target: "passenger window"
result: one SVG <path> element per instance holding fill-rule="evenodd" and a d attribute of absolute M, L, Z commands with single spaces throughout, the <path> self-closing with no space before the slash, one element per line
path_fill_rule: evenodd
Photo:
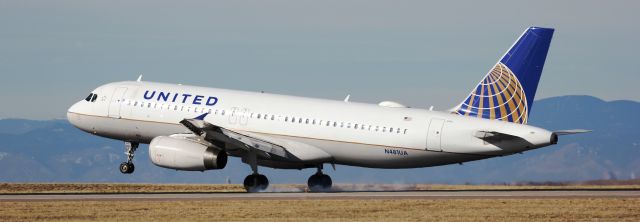
<path fill-rule="evenodd" d="M 273 115 L 271 115 L 271 120 L 275 120 L 275 116 Z"/>
<path fill-rule="evenodd" d="M 382 132 L 386 132 L 386 127 L 383 127 L 383 128 Z"/>
<path fill-rule="evenodd" d="M 148 103 L 147 108 L 150 108 L 151 107 L 151 103 Z"/>
<path fill-rule="evenodd" d="M 351 123 L 347 123 L 347 128 L 351 128 Z"/>
<path fill-rule="evenodd" d="M 269 114 L 264 114 L 263 118 L 266 120 L 268 115 Z"/>
<path fill-rule="evenodd" d="M 379 126 L 376 126 L 375 130 L 376 132 L 379 131 Z"/>
<path fill-rule="evenodd" d="M 334 127 L 337 127 L 337 122 L 334 121 L 333 124 Z"/>
<path fill-rule="evenodd" d="M 134 106 L 137 106 L 138 104 L 138 102 L 136 100 L 134 103 Z"/>
<path fill-rule="evenodd" d="M 225 110 L 222 110 L 221 112 L 221 116 L 222 114 L 224 117 L 225 113 Z"/>
<path fill-rule="evenodd" d="M 284 121 L 287 122 L 288 122 L 288 117 L 285 117 Z"/>
<path fill-rule="evenodd" d="M 298 123 L 302 123 L 302 118 L 299 118 L 298 121 Z"/>
<path fill-rule="evenodd" d="M 388 132 L 393 132 L 393 128 L 390 127 L 390 131 Z"/>
<path fill-rule="evenodd" d="M 305 121 L 305 124 L 309 124 L 309 120 L 308 117 Z"/>
<path fill-rule="evenodd" d="M 344 126 L 344 122 L 341 122 L 340 127 L 343 128 Z"/>
<path fill-rule="evenodd" d="M 404 133 L 402 134 L 406 134 L 407 133 L 407 129 L 404 129 Z"/>
<path fill-rule="evenodd" d="M 257 114 L 257 119 L 260 119 L 261 118 L 261 114 Z"/>

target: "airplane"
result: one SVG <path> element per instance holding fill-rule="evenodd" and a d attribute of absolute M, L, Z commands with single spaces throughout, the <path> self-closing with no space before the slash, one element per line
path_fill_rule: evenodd
<path fill-rule="evenodd" d="M 551 131 L 527 124 L 554 30 L 550 28 L 529 27 L 460 103 L 452 109 L 444 111 L 414 108 L 392 101 L 384 101 L 378 104 L 351 102 L 348 97 L 343 100 L 318 99 L 265 93 L 142 81 L 142 75 L 135 81 L 114 82 L 97 87 L 86 98 L 72 105 L 67 112 L 68 120 L 79 129 L 98 136 L 124 141 L 127 161 L 120 164 L 120 171 L 125 174 L 134 173 L 133 155 L 140 144 L 149 144 L 149 158 L 156 165 L 164 168 L 187 171 L 200 171 L 222 169 L 226 166 L 228 157 L 237 157 L 250 166 L 253 173 L 246 177 L 243 184 L 247 192 L 258 192 L 266 190 L 270 182 L 266 176 L 259 173 L 259 166 L 280 169 L 317 168 L 317 172 L 309 177 L 307 185 L 311 192 L 329 191 L 333 183 L 331 177 L 323 172 L 323 166 L 328 163 L 335 168 L 335 164 L 372 168 L 416 168 L 454 164 L 509 155 L 557 144 L 559 136 L 587 132 L 583 129 Z"/>

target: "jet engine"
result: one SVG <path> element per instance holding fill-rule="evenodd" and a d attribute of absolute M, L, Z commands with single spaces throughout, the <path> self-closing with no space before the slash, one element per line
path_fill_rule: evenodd
<path fill-rule="evenodd" d="M 187 139 L 162 136 L 154 138 L 150 143 L 149 148 L 149 155 L 152 162 L 158 166 L 171 169 L 189 171 L 200 171 L 218 169 L 222 169 L 226 166 L 228 157 L 226 153 L 219 148 Z"/>

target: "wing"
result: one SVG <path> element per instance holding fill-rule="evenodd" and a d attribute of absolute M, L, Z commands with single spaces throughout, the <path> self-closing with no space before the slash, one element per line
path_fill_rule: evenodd
<path fill-rule="evenodd" d="M 242 133 L 227 129 L 204 121 L 204 119 L 208 113 L 202 115 L 192 119 L 185 119 L 179 122 L 195 134 L 203 137 L 208 141 L 219 141 L 231 145 L 235 148 L 242 149 L 247 151 L 256 150 L 263 154 L 263 156 L 270 157 L 270 155 L 275 155 L 280 157 L 287 158 L 287 151 L 283 146 L 273 143 L 272 142 Z"/>
<path fill-rule="evenodd" d="M 185 119 L 179 122 L 196 135 L 202 137 L 206 140 L 215 144 L 215 142 L 222 142 L 228 145 L 225 149 L 241 149 L 247 152 L 256 151 L 264 157 L 269 158 L 276 156 L 291 162 L 311 163 L 326 162 L 333 160 L 332 156 L 321 149 L 312 145 L 305 143 L 281 138 L 277 138 L 256 133 L 246 132 L 241 132 L 224 128 L 208 122 L 204 120 L 208 113 L 207 113 L 192 119 Z"/>

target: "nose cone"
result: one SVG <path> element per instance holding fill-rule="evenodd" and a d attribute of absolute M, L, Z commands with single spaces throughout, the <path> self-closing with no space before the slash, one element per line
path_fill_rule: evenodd
<path fill-rule="evenodd" d="M 68 115 L 69 117 L 69 113 L 78 113 L 80 110 L 80 108 L 82 101 L 81 102 L 77 102 L 70 107 L 67 112 L 68 113 L 67 117 Z"/>
<path fill-rule="evenodd" d="M 82 130 L 87 130 L 83 123 L 82 116 L 84 114 L 86 114 L 84 108 L 85 104 L 86 105 L 84 101 L 81 101 L 76 103 L 69 108 L 67 112 L 67 118 L 70 123 L 76 127 Z"/>

